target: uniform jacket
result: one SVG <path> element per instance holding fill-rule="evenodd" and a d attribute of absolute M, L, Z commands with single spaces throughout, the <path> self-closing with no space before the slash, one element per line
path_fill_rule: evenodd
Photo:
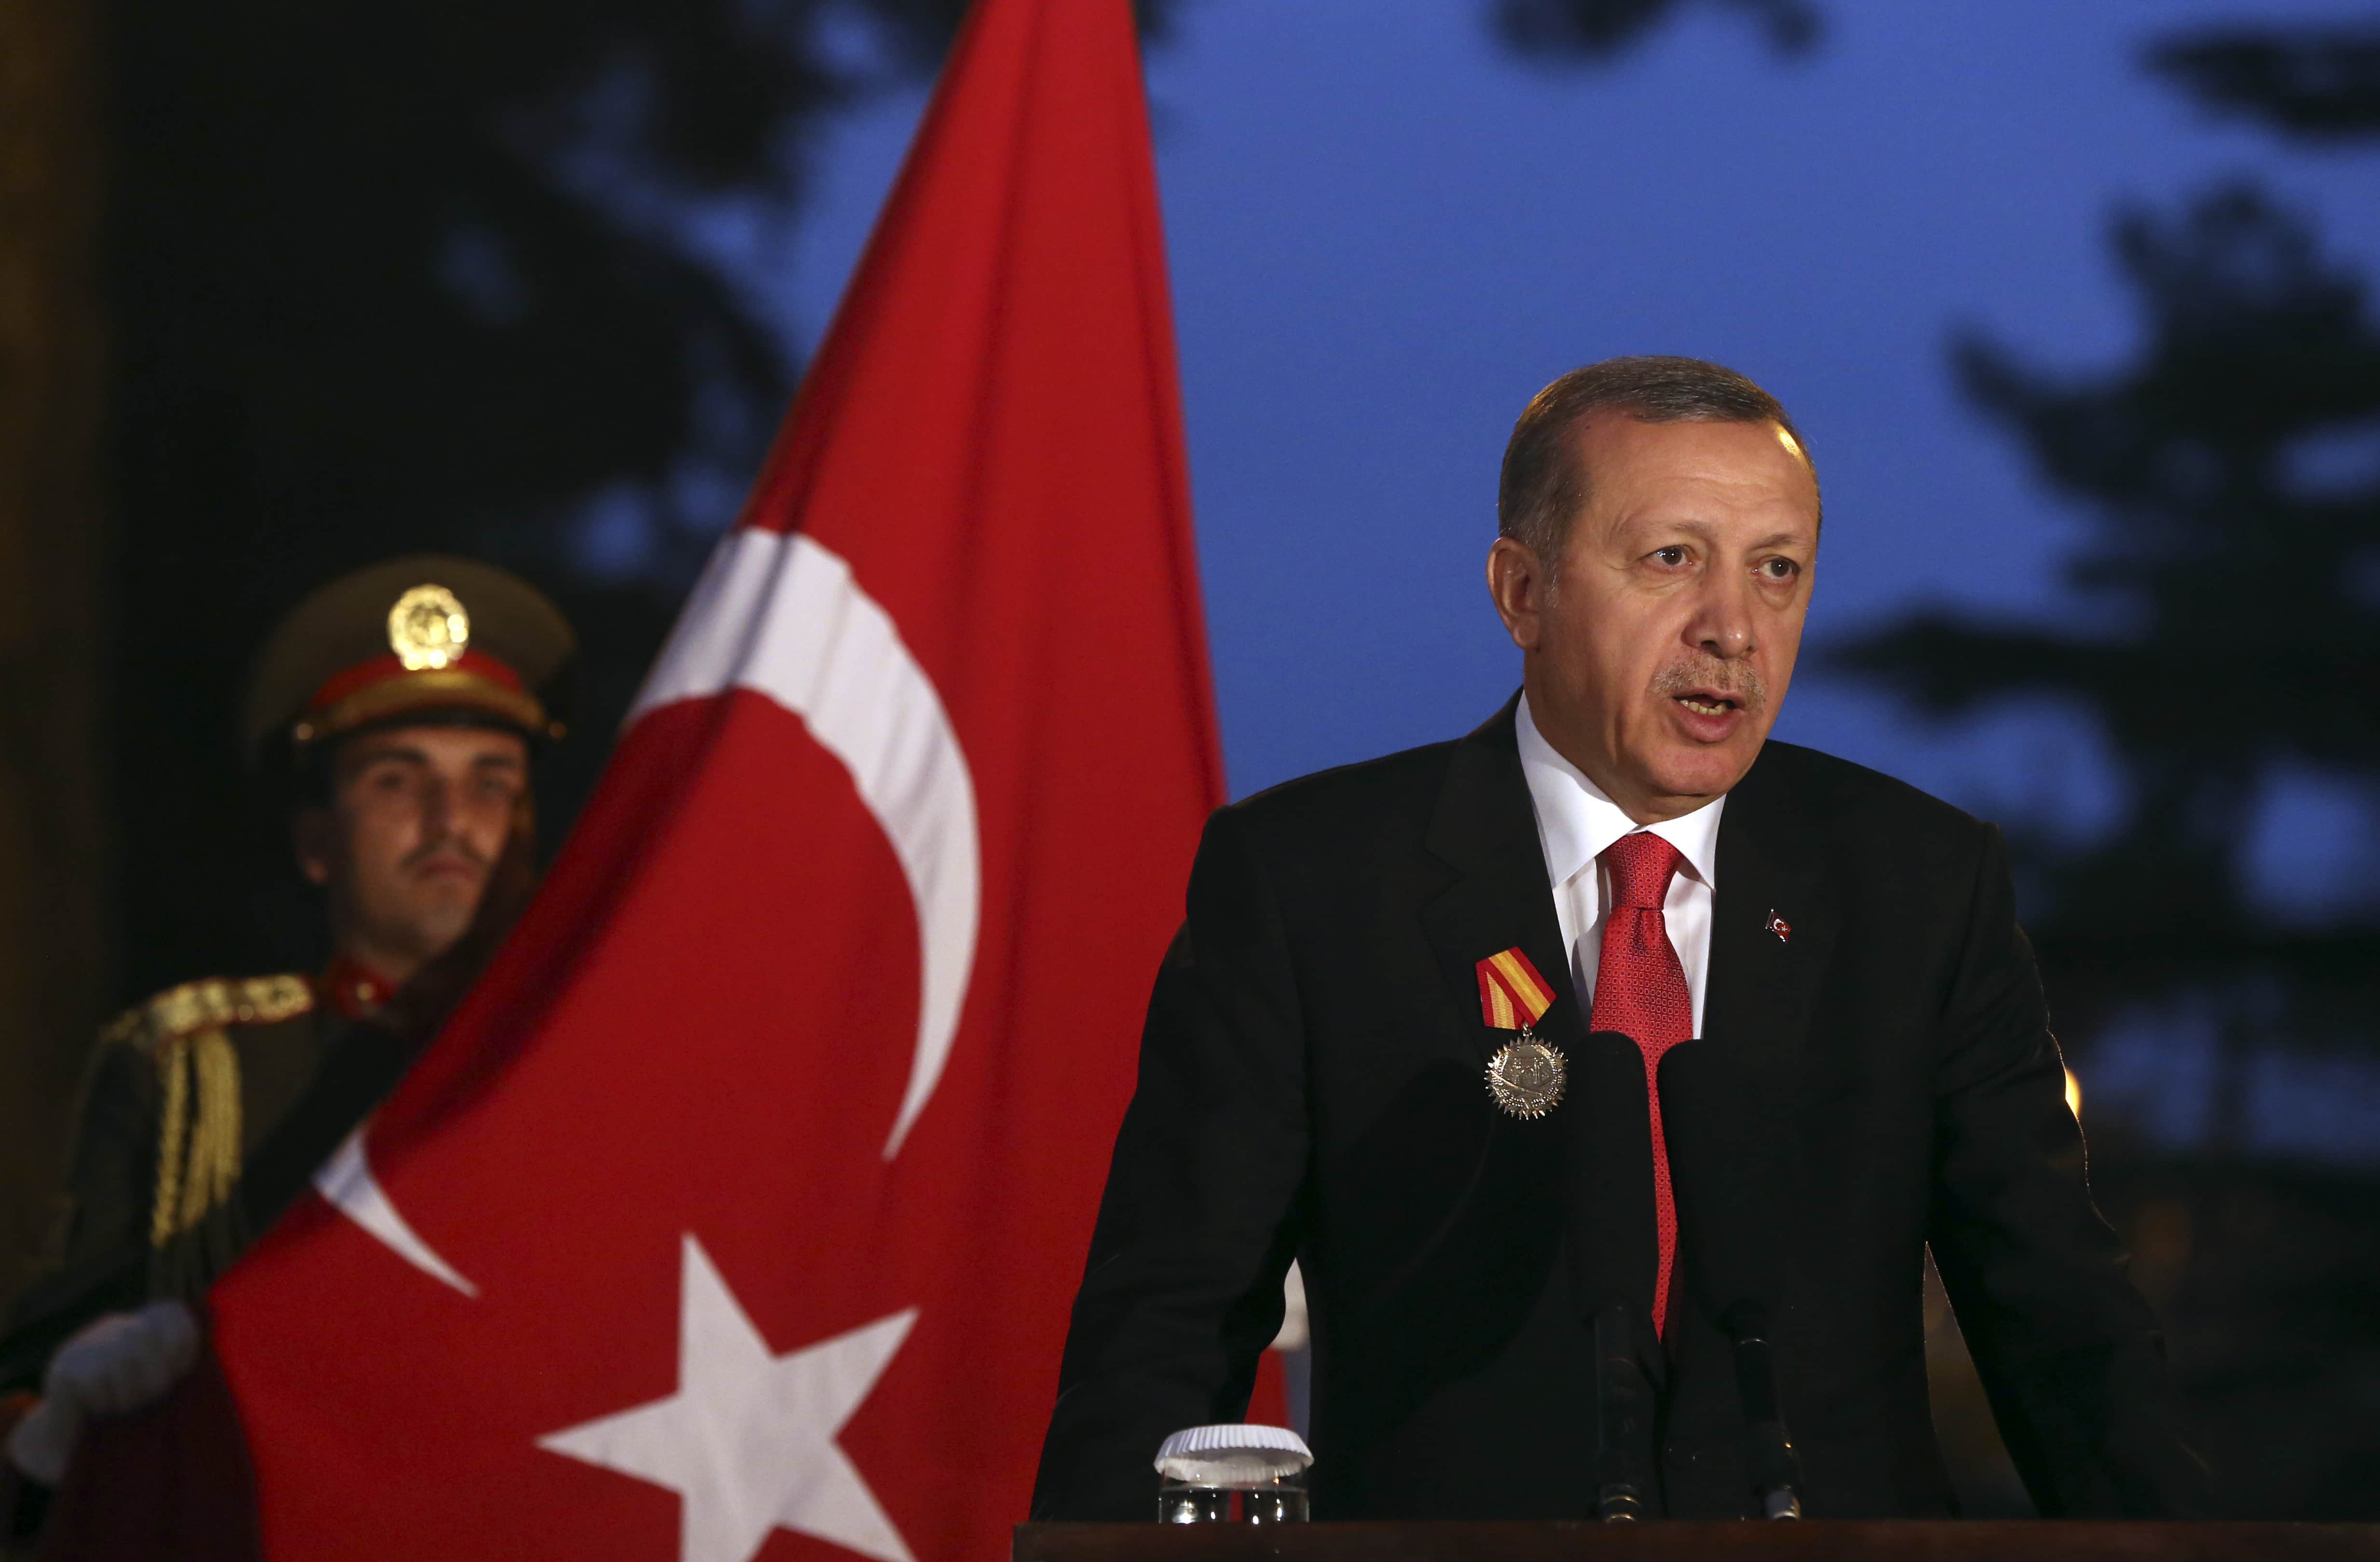
<path fill-rule="evenodd" d="M 0 1338 L 0 1390 L 32 1387 L 56 1344 L 99 1314 L 169 1294 L 195 1299 L 304 1188 L 315 1169 L 398 1079 L 419 1044 L 345 1016 L 303 976 L 193 982 L 158 995 L 123 1016 L 103 1035 L 87 1079 L 48 1265 L 10 1304 Z"/>
<path fill-rule="evenodd" d="M 1475 962 L 1517 945 L 1559 991 L 1537 1033 L 1575 1058 L 1585 1035 L 1507 708 L 1469 737 L 1298 781 L 1217 812 L 1195 860 L 1184 925 L 1163 962 L 1067 1342 L 1032 1509 L 1037 1518 L 1146 1520 L 1154 1512 L 1153 1450 L 1171 1430 L 1243 1416 L 1258 1356 L 1279 1326 L 1284 1268 L 1301 1260 L 1313 1325 L 1315 1518 L 1587 1518 L 1594 1399 L 1589 1332 L 1570 1277 L 1557 1108 L 1538 1122 L 1495 1110 L 1481 1071 L 1506 1034 L 1482 1025 Z M 2178 1514 L 2192 1506 L 2196 1468 L 2175 1435 L 2158 1333 L 2085 1186 L 2084 1156 L 1998 830 L 1897 781 L 1805 748 L 1771 742 L 1730 795 L 1720 829 L 1705 1037 L 1771 1082 L 1793 1170 L 1779 1198 L 1793 1252 L 1776 1349 L 1812 1517 L 1940 1516 L 1953 1502 L 1928 1416 L 1921 1268 L 1930 1242 L 2017 1466 L 2047 1515 Z M 1739 1451 L 1742 1418 L 1723 1336 L 1690 1305 L 1671 1326 L 1660 1471 L 1671 1516 L 1735 1517 L 1753 1511 Z"/>

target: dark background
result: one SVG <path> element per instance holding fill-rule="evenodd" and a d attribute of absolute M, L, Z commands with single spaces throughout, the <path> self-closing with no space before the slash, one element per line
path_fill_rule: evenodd
<path fill-rule="evenodd" d="M 1475 583 L 1504 427 L 1536 383 L 1608 352 L 1688 351 L 1736 363 L 1794 406 L 1828 481 L 1829 519 L 1810 650 L 1780 733 L 1905 775 L 2007 825 L 2093 1142 L 2095 1181 L 2162 1312 L 2228 1512 L 2380 1519 L 2380 347 L 2366 298 L 2380 141 L 2380 12 L 2348 5 L 1890 6 L 1876 0 L 1455 0 L 1407 6 L 1179 0 L 1146 8 L 1219 684 L 1234 789 L 1463 729 L 1494 708 L 1514 676 Z M 727 522 L 872 213 L 959 8 L 953 0 L 433 0 L 409 8 L 0 0 L 0 1261 L 30 1250 L 91 1023 L 158 985 L 317 959 L 315 919 L 232 738 L 239 680 L 272 618 L 320 579 L 397 551 L 446 548 L 508 563 L 552 589 L 585 638 L 575 730 L 541 777 L 550 839 L 558 839 L 706 547 Z M 1979 1511 L 2021 1507 L 1946 1325 L 1940 1418 Z"/>

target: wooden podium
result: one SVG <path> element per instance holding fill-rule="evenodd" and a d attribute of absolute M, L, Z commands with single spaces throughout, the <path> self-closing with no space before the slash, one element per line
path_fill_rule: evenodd
<path fill-rule="evenodd" d="M 1815 1521 L 1605 1525 L 1578 1522 L 1324 1523 L 1276 1526 L 1236 1524 L 1163 1526 L 1152 1520 L 1145 1525 L 1024 1523 L 1014 1532 L 1013 1562 L 1749 1562 L 1772 1556 L 1804 1562 L 2380 1562 L 2380 1525 L 2226 1522 L 2183 1523 L 2007 1521 Z"/>

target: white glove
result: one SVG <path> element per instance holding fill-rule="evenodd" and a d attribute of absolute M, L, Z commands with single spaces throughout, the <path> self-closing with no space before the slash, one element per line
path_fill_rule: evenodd
<path fill-rule="evenodd" d="M 55 1485 L 85 1423 L 93 1416 L 119 1416 L 143 1410 L 163 1399 L 197 1361 L 201 1334 L 194 1313 L 178 1299 L 151 1303 L 137 1312 L 105 1314 L 72 1336 L 54 1356 L 45 1374 L 42 1403 L 21 1422 L 8 1441 L 8 1455 L 21 1471 L 46 1484 Z"/>
<path fill-rule="evenodd" d="M 67 1399 L 88 1415 L 119 1416 L 143 1410 L 162 1399 L 197 1361 L 200 1335 L 196 1316 L 183 1302 L 169 1300 L 151 1303 L 135 1313 L 105 1314 L 70 1338 L 54 1356 L 44 1375 L 43 1399 Z"/>
<path fill-rule="evenodd" d="M 59 1401 L 43 1399 L 17 1423 L 6 1443 L 7 1459 L 24 1475 L 46 1486 L 57 1487 L 82 1426 L 82 1416 L 71 1407 Z"/>

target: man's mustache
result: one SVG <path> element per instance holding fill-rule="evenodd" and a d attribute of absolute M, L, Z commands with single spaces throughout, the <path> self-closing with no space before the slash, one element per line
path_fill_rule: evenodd
<path fill-rule="evenodd" d="M 442 858 L 457 859 L 483 874 L 491 867 L 490 860 L 462 838 L 449 836 L 425 842 L 401 860 L 401 868 L 410 870 L 425 866 Z"/>
<path fill-rule="evenodd" d="M 1766 684 L 1757 669 L 1748 661 L 1702 658 L 1674 664 L 1657 674 L 1652 692 L 1666 699 L 1700 692 L 1708 692 L 1730 698 L 1748 714 L 1757 714 L 1764 710 L 1768 698 Z"/>

